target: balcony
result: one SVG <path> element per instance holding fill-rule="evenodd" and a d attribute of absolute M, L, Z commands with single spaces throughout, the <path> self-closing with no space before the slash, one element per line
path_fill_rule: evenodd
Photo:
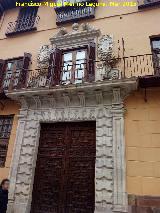
<path fill-rule="evenodd" d="M 40 17 L 38 16 L 31 16 L 33 17 L 29 17 L 21 19 L 20 19 L 14 22 L 9 22 L 8 25 L 5 35 L 6 33 L 6 36 L 10 36 L 21 33 L 37 30 L 37 25 L 39 21 Z"/>
<path fill-rule="evenodd" d="M 26 75 L 25 84 L 22 84 L 21 77 L 21 73 L 15 73 L 11 75 L 6 76 L 3 82 L 3 90 L 11 92 L 11 91 L 30 90 L 34 89 L 35 90 L 43 88 L 64 88 L 68 87 L 72 85 L 86 85 L 91 83 L 88 78 L 87 74 L 83 71 L 86 70 L 90 67 L 88 64 L 89 63 L 77 64 L 65 66 L 61 67 L 61 76 L 58 84 L 54 84 L 55 75 L 53 66 L 42 70 L 38 69 L 34 70 L 28 70 Z M 141 55 L 119 58 L 112 61 L 94 61 L 95 72 L 100 76 L 99 79 L 95 79 L 95 81 L 100 81 L 115 82 L 121 80 L 129 79 L 135 77 L 140 77 L 141 81 L 144 79 L 150 79 L 150 86 L 152 82 L 158 82 L 157 86 L 160 85 L 160 59 L 151 54 L 144 54 L 146 55 Z M 75 71 L 74 76 L 74 81 L 73 78 L 73 73 L 72 66 L 74 66 Z M 72 81 L 71 78 L 71 69 L 72 71 Z M 77 67 L 75 70 L 75 65 Z"/>
<path fill-rule="evenodd" d="M 88 4 L 87 6 L 86 1 L 82 1 L 79 3 L 83 5 L 81 6 L 79 6 L 78 3 L 73 6 L 68 6 L 56 7 L 55 10 L 57 16 L 56 20 L 56 24 L 59 25 L 65 23 L 71 22 L 75 22 L 79 20 L 94 18 L 95 16 L 95 7 L 89 6 L 89 4 L 90 2 L 95 3 L 98 1 L 96 0 L 92 0 L 88 1 L 87 0 Z"/>
<path fill-rule="evenodd" d="M 142 9 L 156 6 L 160 5 L 160 0 L 139 0 L 138 3 L 138 9 Z"/>

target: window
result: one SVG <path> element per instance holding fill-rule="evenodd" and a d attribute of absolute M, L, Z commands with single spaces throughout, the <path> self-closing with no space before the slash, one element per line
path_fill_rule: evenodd
<path fill-rule="evenodd" d="M 152 44 L 152 48 L 153 52 L 159 55 L 160 57 L 160 38 L 156 38 L 151 40 Z"/>
<path fill-rule="evenodd" d="M 31 54 L 29 53 L 24 53 L 24 56 L 18 58 L 5 60 L 0 59 L 0 93 L 2 93 L 5 91 L 3 90 L 14 89 L 18 89 L 23 88 L 26 86 L 29 69 L 30 64 L 31 60 Z"/>
<path fill-rule="evenodd" d="M 10 22 L 8 25 L 7 31 L 6 34 L 7 36 L 22 32 L 28 32 L 26 31 L 36 30 L 36 24 L 38 23 L 39 19 L 38 15 L 37 17 L 38 7 L 23 7 L 25 8 L 21 8 L 16 22 Z"/>
<path fill-rule="evenodd" d="M 49 66 L 48 70 L 47 81 L 48 81 L 50 86 L 54 86 L 62 84 L 63 85 L 70 84 L 74 84 L 86 82 L 93 82 L 95 79 L 95 61 L 96 57 L 95 52 L 96 54 L 95 47 L 95 43 L 91 41 L 88 45 L 76 48 L 70 50 L 55 48 L 53 53 L 51 53 L 49 61 Z"/>
<path fill-rule="evenodd" d="M 82 83 L 85 79 L 86 75 L 86 66 L 87 50 L 85 49 L 81 49 L 79 50 L 75 50 L 63 53 L 63 63 L 62 80 L 62 84 L 78 83 Z"/>
<path fill-rule="evenodd" d="M 8 144 L 9 140 L 12 127 L 13 120 L 13 116 L 0 116 L 0 167 L 4 167 L 5 165 L 6 157 L 8 148 Z"/>
<path fill-rule="evenodd" d="M 38 7 L 28 7 L 24 8 L 21 8 L 20 11 L 17 22 L 16 29 L 17 31 L 23 29 L 30 29 L 34 27 L 34 25 L 38 9 Z"/>
<path fill-rule="evenodd" d="M 3 87 L 4 89 L 8 89 L 10 85 L 11 81 L 12 81 L 12 86 L 15 87 L 18 85 L 19 79 L 20 74 L 23 67 L 23 58 L 19 58 L 21 59 L 11 60 L 7 61 L 6 66 L 6 71 L 4 77 L 3 83 Z"/>
<path fill-rule="evenodd" d="M 155 73 L 156 74 L 160 75 L 160 38 L 154 38 L 152 39 L 151 40 L 151 44 L 152 48 L 153 58 Z"/>

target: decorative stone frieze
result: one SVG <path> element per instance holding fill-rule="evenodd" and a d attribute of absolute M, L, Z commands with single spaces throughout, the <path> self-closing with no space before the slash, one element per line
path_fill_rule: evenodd
<path fill-rule="evenodd" d="M 96 93 L 96 98 L 97 104 L 103 104 L 103 95 L 101 90 L 97 90 Z"/>
<path fill-rule="evenodd" d="M 82 107 L 86 107 L 85 106 L 86 103 L 85 96 L 84 92 L 79 92 L 78 94 L 80 106 Z"/>
<path fill-rule="evenodd" d="M 97 37 L 101 36 L 100 35 L 100 30 L 95 28 L 87 23 L 80 25 L 78 23 L 74 23 L 72 26 L 72 31 L 70 32 L 66 32 L 68 31 L 64 28 L 61 28 L 57 34 L 56 34 L 51 38 L 50 39 L 51 44 L 61 49 L 72 48 L 74 47 L 87 45 L 91 42 L 96 41 Z"/>

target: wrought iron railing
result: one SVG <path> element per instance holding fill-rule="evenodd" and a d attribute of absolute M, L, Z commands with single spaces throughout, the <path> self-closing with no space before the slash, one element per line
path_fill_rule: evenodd
<path fill-rule="evenodd" d="M 148 54 L 144 54 L 146 55 L 141 55 L 119 58 L 107 61 L 94 61 L 94 65 L 96 76 L 98 75 L 100 80 L 106 80 L 111 81 L 119 79 L 123 79 L 135 77 L 146 76 L 160 76 L 160 59 L 156 55 Z M 11 75 L 6 76 L 3 85 L 3 90 L 15 90 L 20 89 L 39 88 L 48 87 L 48 88 L 52 87 L 57 86 L 54 81 L 55 79 L 54 66 L 50 67 L 41 69 L 32 70 L 28 70 L 25 81 L 26 83 L 22 85 L 21 82 L 21 75 L 19 72 L 18 74 L 14 73 Z M 61 74 L 58 85 L 62 85 L 77 84 L 82 84 L 86 82 L 91 82 L 88 78 L 88 68 L 90 67 L 87 62 L 83 63 L 79 63 L 73 65 L 69 64 L 61 67 Z M 73 71 L 74 68 L 74 73 Z"/>
<path fill-rule="evenodd" d="M 76 21 L 82 19 L 90 18 L 94 18 L 95 16 L 95 7 L 89 5 L 90 3 L 94 3 L 93 4 L 97 2 L 97 0 L 87 0 L 89 1 L 84 0 L 78 1 L 74 0 L 76 1 L 71 1 L 72 6 L 68 4 L 68 7 L 67 5 L 67 1 L 64 2 L 66 2 L 66 6 L 56 7 L 55 9 L 56 15 L 57 13 L 56 24 L 59 25 L 62 23 L 64 23 Z M 69 4 L 69 1 L 68 2 Z"/>
<path fill-rule="evenodd" d="M 156 6 L 160 4 L 160 0 L 138 0 L 138 8 L 141 9 L 153 6 Z"/>
<path fill-rule="evenodd" d="M 62 23 L 66 23 L 70 21 L 77 21 L 79 19 L 90 18 L 94 18 L 95 16 L 95 8 L 93 7 L 72 7 L 65 9 L 60 8 L 56 9 L 57 18 L 56 19 L 57 26 L 58 25 Z"/>
<path fill-rule="evenodd" d="M 30 16 L 28 17 L 27 17 L 20 19 L 16 20 L 18 21 L 13 22 L 9 22 L 8 25 L 6 32 L 6 36 L 14 35 L 14 34 L 30 31 L 35 30 L 37 29 L 37 25 L 39 21 L 40 17 L 38 16 Z"/>

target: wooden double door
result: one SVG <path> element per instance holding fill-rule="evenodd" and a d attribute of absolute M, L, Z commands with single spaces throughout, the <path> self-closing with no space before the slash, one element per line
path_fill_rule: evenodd
<path fill-rule="evenodd" d="M 32 200 L 31 213 L 93 213 L 95 204 L 95 167 L 96 145 L 96 122 L 77 122 L 71 123 L 65 122 L 67 123 L 45 124 L 41 124 L 41 130 L 38 154 L 37 159 L 33 189 Z"/>

